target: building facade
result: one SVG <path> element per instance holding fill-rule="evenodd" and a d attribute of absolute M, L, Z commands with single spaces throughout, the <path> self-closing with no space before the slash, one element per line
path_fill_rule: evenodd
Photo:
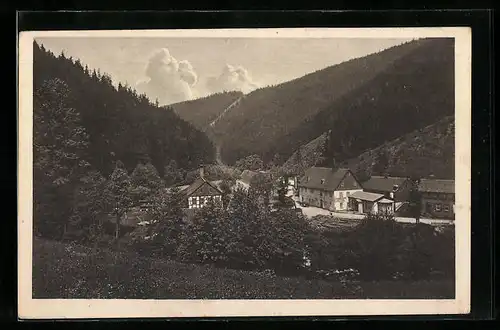
<path fill-rule="evenodd" d="M 217 203 L 221 203 L 223 194 L 217 185 L 205 179 L 203 169 L 200 169 L 200 177 L 187 187 L 180 191 L 184 198 L 185 203 L 184 207 L 190 209 L 194 209 L 201 208 L 206 205 L 209 201 L 213 201 Z"/>
<path fill-rule="evenodd" d="M 358 191 L 362 191 L 361 185 L 349 169 L 340 169 L 334 170 L 330 168 L 320 167 L 310 167 L 300 179 L 297 185 L 299 192 L 299 201 L 303 204 L 330 210 L 331 211 L 348 211 L 348 200 L 350 195 Z"/>
<path fill-rule="evenodd" d="M 423 179 L 421 179 L 418 186 L 421 199 L 421 212 L 422 216 L 427 217 L 449 219 L 455 219 L 455 187 L 454 180 Z"/>

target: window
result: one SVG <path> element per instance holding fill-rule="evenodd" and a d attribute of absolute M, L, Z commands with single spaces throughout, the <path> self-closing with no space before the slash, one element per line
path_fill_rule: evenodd
<path fill-rule="evenodd" d="M 437 212 L 441 212 L 441 208 L 442 210 L 441 205 L 442 204 L 437 203 L 439 204 L 435 204 L 435 211 Z"/>
<path fill-rule="evenodd" d="M 342 209 L 344 208 L 344 203 L 342 202 L 339 203 L 339 208 Z"/>
<path fill-rule="evenodd" d="M 445 212 L 449 212 L 450 210 L 449 205 L 448 204 L 444 204 L 443 207 L 443 211 Z"/>
<path fill-rule="evenodd" d="M 324 184 L 325 180 L 326 179 L 321 179 L 321 184 Z"/>
<path fill-rule="evenodd" d="M 344 198 L 343 192 L 339 192 L 339 198 L 342 199 Z"/>
<path fill-rule="evenodd" d="M 430 212 L 432 209 L 432 204 L 428 202 L 425 204 L 425 206 L 426 212 Z"/>

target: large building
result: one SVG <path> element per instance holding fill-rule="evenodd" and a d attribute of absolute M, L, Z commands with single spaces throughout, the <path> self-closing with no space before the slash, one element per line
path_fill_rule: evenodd
<path fill-rule="evenodd" d="M 454 180 L 428 179 L 421 179 L 418 186 L 419 191 L 421 196 L 422 216 L 436 218 L 454 219 L 455 215 L 455 184 Z"/>
<path fill-rule="evenodd" d="M 347 211 L 349 196 L 355 192 L 362 191 L 361 185 L 350 170 L 344 168 L 336 169 L 321 167 L 310 167 L 300 179 L 298 183 L 299 195 L 300 202 L 304 204 L 334 211 Z"/>

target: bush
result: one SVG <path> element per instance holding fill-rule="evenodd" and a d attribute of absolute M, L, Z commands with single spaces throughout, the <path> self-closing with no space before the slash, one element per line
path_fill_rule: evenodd
<path fill-rule="evenodd" d="M 236 190 L 228 208 L 221 208 L 212 203 L 197 211 L 192 222 L 185 227 L 179 246 L 179 255 L 183 261 L 202 263 L 208 263 L 231 268 L 251 270 L 258 269 L 272 269 L 278 273 L 298 275 L 304 262 L 305 237 L 310 229 L 304 217 L 291 210 L 286 209 L 270 212 L 268 208 L 255 199 L 252 194 L 243 190 Z"/>
<path fill-rule="evenodd" d="M 424 224 L 416 224 L 406 225 L 398 223 L 385 216 L 379 216 L 369 215 L 355 229 L 345 235 L 338 248 L 343 249 L 345 253 L 339 251 L 339 265 L 343 269 L 352 268 L 358 270 L 361 278 L 369 280 L 377 280 L 398 278 L 409 279 L 428 279 L 435 271 L 446 277 L 453 276 L 454 262 L 454 244 L 449 238 L 455 235 L 441 234 L 432 226 Z M 329 254 L 335 253 L 330 244 Z"/>

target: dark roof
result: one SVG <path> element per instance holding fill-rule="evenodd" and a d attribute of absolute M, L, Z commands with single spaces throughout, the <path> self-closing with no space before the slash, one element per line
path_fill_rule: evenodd
<path fill-rule="evenodd" d="M 442 193 L 447 193 L 454 194 L 455 192 L 455 184 L 454 180 L 431 179 L 421 179 L 419 185 L 419 191 L 423 192 Z"/>
<path fill-rule="evenodd" d="M 187 196 L 188 196 L 192 195 L 195 191 L 205 184 L 207 184 L 211 187 L 222 193 L 216 184 L 214 184 L 206 180 L 202 177 L 199 177 L 190 185 L 186 188 L 181 191 L 181 193 Z"/>
<path fill-rule="evenodd" d="M 342 180 L 350 170 L 345 168 L 341 168 L 335 171 L 331 168 L 321 167 L 312 167 L 307 169 L 304 176 L 300 180 L 298 186 L 307 188 L 320 189 L 324 190 L 333 191 L 337 189 Z M 322 179 L 324 181 L 322 184 Z"/>
<path fill-rule="evenodd" d="M 388 192 L 392 192 L 395 185 L 402 186 L 407 179 L 402 177 L 396 177 L 372 176 L 369 180 L 365 181 L 362 185 L 363 189 Z"/>

